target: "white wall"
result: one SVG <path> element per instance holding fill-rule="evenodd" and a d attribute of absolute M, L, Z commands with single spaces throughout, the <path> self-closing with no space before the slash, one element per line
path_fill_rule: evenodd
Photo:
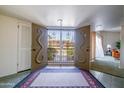
<path fill-rule="evenodd" d="M 123 16 L 121 24 L 121 32 L 120 33 L 121 43 L 120 56 L 120 68 L 123 68 L 124 70 L 124 5 L 123 8 Z"/>
<path fill-rule="evenodd" d="M 120 53 L 121 51 L 120 56 L 120 68 L 124 68 L 124 24 L 122 24 L 121 37 L 121 46 Z"/>
<path fill-rule="evenodd" d="M 17 20 L 13 18 L 1 15 L 0 16 L 0 77 L 16 73 L 17 71 L 17 29 L 18 31 L 17 26 Z"/>
<path fill-rule="evenodd" d="M 2 15 L 0 15 L 0 77 L 1 77 L 9 75 L 16 73 L 17 73 L 17 69 L 18 57 L 19 48 L 18 43 L 18 22 L 19 22 L 21 21 L 15 18 L 10 17 Z"/>
<path fill-rule="evenodd" d="M 120 32 L 114 32 L 102 31 L 101 34 L 103 38 L 103 45 L 104 53 L 106 51 L 108 43 L 109 44 L 110 44 L 113 50 L 114 49 L 116 48 L 116 42 L 120 40 Z"/>

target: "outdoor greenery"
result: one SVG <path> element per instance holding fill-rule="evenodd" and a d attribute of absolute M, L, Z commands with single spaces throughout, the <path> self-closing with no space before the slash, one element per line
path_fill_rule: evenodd
<path fill-rule="evenodd" d="M 54 57 L 56 52 L 58 51 L 54 48 L 49 47 L 48 50 L 48 60 L 53 60 Z"/>
<path fill-rule="evenodd" d="M 117 41 L 116 44 L 117 49 L 120 49 L 120 41 Z"/>
<path fill-rule="evenodd" d="M 69 40 L 66 44 L 67 49 L 66 52 L 67 50 L 67 55 L 70 56 L 74 55 L 73 54 L 73 48 L 70 48 Z"/>
<path fill-rule="evenodd" d="M 73 54 L 73 49 L 71 48 L 69 49 L 67 49 L 67 55 L 72 56 Z"/>

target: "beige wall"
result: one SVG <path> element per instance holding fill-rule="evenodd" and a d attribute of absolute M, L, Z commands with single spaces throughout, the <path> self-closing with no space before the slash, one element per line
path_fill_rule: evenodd
<path fill-rule="evenodd" d="M 120 68 L 124 68 L 124 22 L 122 25 L 121 35 L 120 33 L 121 39 L 121 46 L 120 53 L 121 51 L 120 58 Z"/>
<path fill-rule="evenodd" d="M 1 15 L 0 16 L 0 77 L 7 75 L 16 73 L 17 71 L 17 29 L 18 31 L 17 26 L 17 20 L 13 18 Z"/>
<path fill-rule="evenodd" d="M 121 24 L 121 32 L 120 33 L 121 43 L 120 56 L 120 68 L 123 68 L 124 70 L 124 5 L 123 8 L 123 18 Z"/>
<path fill-rule="evenodd" d="M 19 50 L 18 41 L 18 22 L 19 22 L 21 21 L 15 18 L 10 17 L 2 15 L 0 15 L 0 77 L 7 76 L 5 75 L 10 75 L 16 73 L 17 73 L 18 69 L 17 71 L 18 55 L 18 51 L 19 53 L 18 48 Z"/>
<path fill-rule="evenodd" d="M 96 48 L 96 32 L 90 32 L 90 62 L 93 62 L 95 58 L 96 50 L 95 46 Z"/>
<path fill-rule="evenodd" d="M 103 47 L 104 51 L 105 52 L 107 48 L 107 46 L 109 43 L 112 47 L 112 49 L 116 48 L 116 42 L 120 40 L 120 32 L 112 32 L 102 31 L 101 34 L 103 42 L 101 43 L 103 43 Z"/>
<path fill-rule="evenodd" d="M 90 62 L 93 62 L 95 58 L 95 54 L 96 48 L 95 50 L 96 44 L 96 32 L 90 32 Z"/>

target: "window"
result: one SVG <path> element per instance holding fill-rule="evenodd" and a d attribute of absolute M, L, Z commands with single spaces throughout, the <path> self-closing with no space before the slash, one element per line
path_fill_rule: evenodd
<path fill-rule="evenodd" d="M 58 30 L 48 30 L 48 62 L 73 62 L 74 58 L 74 31 L 70 30 L 66 30 L 62 31 Z"/>

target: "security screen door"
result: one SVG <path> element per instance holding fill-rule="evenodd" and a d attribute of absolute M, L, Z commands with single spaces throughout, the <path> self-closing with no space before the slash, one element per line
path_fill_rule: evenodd
<path fill-rule="evenodd" d="M 74 31 L 72 30 L 62 30 L 64 31 L 58 30 L 48 30 L 48 63 L 58 63 L 56 64 L 61 63 L 61 64 L 64 63 L 73 63 L 74 61 Z"/>

